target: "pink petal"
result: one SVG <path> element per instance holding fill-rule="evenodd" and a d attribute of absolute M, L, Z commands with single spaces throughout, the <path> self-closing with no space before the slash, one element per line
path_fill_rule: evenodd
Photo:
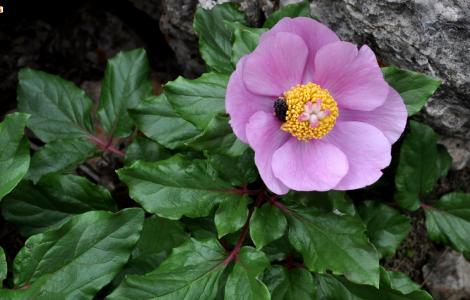
<path fill-rule="evenodd" d="M 338 184 L 348 171 L 348 162 L 345 154 L 334 145 L 318 140 L 313 140 L 306 142 L 302 141 L 298 141 L 295 137 L 291 137 L 285 144 L 274 153 L 272 165 L 274 175 L 282 181 L 285 185 L 294 190 L 301 191 L 326 191 L 331 189 Z"/>
<path fill-rule="evenodd" d="M 282 32 L 271 36 L 260 43 L 254 52 L 247 56 L 244 66 L 243 77 L 245 85 L 249 91 L 255 94 L 277 97 L 295 85 L 301 83 L 303 76 L 308 54 L 308 48 L 300 37 L 294 34 Z"/>
<path fill-rule="evenodd" d="M 402 98 L 393 88 L 389 88 L 389 92 L 384 104 L 372 111 L 366 112 L 343 109 L 340 114 L 340 120 L 347 121 L 357 121 L 370 124 L 382 131 L 392 145 L 397 140 L 405 129 L 407 118 L 407 112 L 406 107 Z"/>
<path fill-rule="evenodd" d="M 372 184 L 378 180 L 382 174 L 381 170 L 390 165 L 391 155 L 391 144 L 380 130 L 373 126 L 365 123 L 357 122 L 337 122 L 333 130 L 326 136 L 322 139 L 338 147 L 347 157 L 349 165 L 349 170 L 347 174 L 334 189 L 337 190 L 348 190 L 361 188 Z"/>
<path fill-rule="evenodd" d="M 375 55 L 368 46 L 364 46 L 358 51 L 356 45 L 346 42 L 335 42 L 325 46 L 318 51 L 315 60 L 315 65 L 314 82 L 327 89 L 338 103 L 339 107 L 357 110 L 370 111 L 382 105 L 387 97 L 389 87 L 384 79 L 380 68 L 377 62 Z"/>
<path fill-rule="evenodd" d="M 258 111 L 273 112 L 273 98 L 252 94 L 246 89 L 242 79 L 244 61 L 247 58 L 243 56 L 237 64 L 236 70 L 232 74 L 228 83 L 226 94 L 226 110 L 230 117 L 230 123 L 235 134 L 239 139 L 248 144 L 248 141 L 246 135 L 246 126 L 251 116 Z"/>
<path fill-rule="evenodd" d="M 281 32 L 287 32 L 297 34 L 303 39 L 307 46 L 309 51 L 307 66 L 304 83 L 307 83 L 312 78 L 315 56 L 318 50 L 325 45 L 330 43 L 339 41 L 338 36 L 326 26 L 310 18 L 303 17 L 291 18 L 286 17 L 281 20 L 270 30 L 262 35 L 260 40 L 263 41 L 275 34 Z"/>
<path fill-rule="evenodd" d="M 286 194 L 290 189 L 274 176 L 272 169 L 272 161 L 273 153 L 287 141 L 290 135 L 280 129 L 281 123 L 271 114 L 261 111 L 259 111 L 252 116 L 246 128 L 246 135 L 250 145 L 255 152 L 255 163 L 262 179 L 268 188 L 273 192 L 277 194 Z"/>

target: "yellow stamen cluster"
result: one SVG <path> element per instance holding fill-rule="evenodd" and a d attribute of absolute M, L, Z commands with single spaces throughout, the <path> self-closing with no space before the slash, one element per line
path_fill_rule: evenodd
<path fill-rule="evenodd" d="M 294 136 L 299 140 L 320 139 L 332 130 L 334 126 L 339 113 L 336 101 L 333 98 L 326 89 L 322 89 L 319 85 L 313 83 L 309 83 L 304 85 L 297 85 L 284 93 L 284 97 L 288 107 L 286 120 L 281 127 L 281 129 L 292 134 Z M 299 121 L 298 119 L 305 109 L 305 104 L 310 101 L 314 104 L 319 100 L 321 100 L 321 110 L 325 111 L 329 110 L 330 114 L 321 120 L 315 128 L 312 128 L 309 121 Z"/>

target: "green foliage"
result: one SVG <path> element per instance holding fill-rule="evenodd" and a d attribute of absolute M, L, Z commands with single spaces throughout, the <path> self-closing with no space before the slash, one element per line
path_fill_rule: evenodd
<path fill-rule="evenodd" d="M 174 249 L 172 253 L 158 268 L 151 272 L 143 275 L 129 275 L 119 287 L 108 297 L 111 300 L 132 299 L 215 299 L 218 291 L 218 283 L 225 268 L 223 261 L 225 257 L 225 251 L 215 239 L 200 241 L 191 238 L 189 241 Z"/>
<path fill-rule="evenodd" d="M 421 197 L 431 192 L 435 184 L 440 177 L 445 174 L 450 166 L 448 162 L 447 153 L 438 150 L 437 143 L 437 136 L 429 126 L 414 121 L 410 121 L 410 131 L 406 136 L 400 150 L 400 158 L 397 171 L 395 177 L 396 189 L 397 191 L 395 197 L 396 201 L 403 207 L 410 210 L 415 210 L 419 208 L 419 202 Z"/>
<path fill-rule="evenodd" d="M 162 146 L 154 141 L 150 139 L 143 137 L 138 136 L 128 147 L 126 152 L 125 163 L 130 164 L 137 160 L 141 160 L 145 161 L 152 162 L 165 159 L 171 156 L 170 152 Z"/>
<path fill-rule="evenodd" d="M 285 217 L 279 209 L 269 204 L 264 204 L 263 206 L 255 208 L 253 216 L 251 220 L 250 227 L 250 235 L 255 245 L 258 250 L 262 248 L 266 245 L 273 241 L 282 237 L 285 233 L 287 226 L 287 221 Z"/>
<path fill-rule="evenodd" d="M 269 261 L 264 253 L 248 246 L 242 248 L 239 253 L 233 269 L 228 278 L 225 288 L 225 299 L 230 300 L 239 300 L 243 299 L 254 300 L 270 300 L 270 294 L 268 289 L 264 283 L 258 278 L 265 268 L 269 267 Z"/>
<path fill-rule="evenodd" d="M 244 153 L 247 146 L 236 139 L 228 123 L 228 119 L 225 113 L 225 105 L 224 100 L 228 76 L 216 73 L 205 73 L 199 78 L 191 80 L 180 77 L 174 81 L 167 83 L 164 88 L 164 94 L 147 99 L 134 109 L 131 110 L 131 114 L 138 126 L 146 136 L 156 141 L 160 144 L 170 149 L 183 148 L 233 156 L 238 156 Z"/>
<path fill-rule="evenodd" d="M 165 95 L 163 94 L 158 96 L 148 98 L 143 101 L 135 108 L 130 110 L 131 115 L 135 121 L 139 129 L 148 137 L 169 149 L 175 149 L 185 146 L 192 138 L 201 132 L 191 123 L 183 118 L 175 111 Z"/>
<path fill-rule="evenodd" d="M 36 183 L 42 176 L 55 172 L 72 172 L 77 165 L 83 162 L 88 158 L 94 155 L 97 151 L 96 147 L 88 141 L 82 138 L 76 138 L 72 139 L 59 139 L 46 144 L 35 152 L 31 159 L 31 165 L 27 177 L 27 178 Z"/>
<path fill-rule="evenodd" d="M 425 207 L 426 219 L 426 226 L 429 235 L 432 240 L 438 241 L 453 247 L 453 248 L 466 254 L 470 253 L 470 241 L 469 237 L 470 229 L 470 194 L 460 193 L 455 192 L 443 196 L 438 202 L 431 207 Z"/>
<path fill-rule="evenodd" d="M 245 55 L 250 53 L 255 49 L 258 44 L 261 33 L 268 31 L 263 28 L 252 28 L 237 22 L 233 23 L 226 24 L 226 26 L 233 26 L 234 30 L 233 33 L 234 33 L 232 50 L 231 59 L 233 65 L 236 65 L 240 58 Z"/>
<path fill-rule="evenodd" d="M 196 11 L 193 27 L 196 32 L 199 36 L 199 44 L 201 55 L 208 67 L 218 72 L 225 73 L 230 73 L 234 70 L 234 66 L 231 62 L 232 42 L 231 43 L 233 32 L 229 26 L 225 26 L 224 22 L 237 22 L 244 23 L 244 14 L 238 10 L 234 4 L 229 3 L 215 6 L 212 10 L 205 10 L 199 7 Z"/>
<path fill-rule="evenodd" d="M 268 287 L 272 295 L 271 300 L 315 300 L 314 296 L 316 292 L 316 286 L 312 274 L 303 268 L 288 268 L 277 265 L 275 265 L 264 272 L 263 280 Z"/>
<path fill-rule="evenodd" d="M 224 180 L 230 182 L 234 186 L 246 186 L 251 183 L 252 183 L 258 178 L 258 174 L 254 162 L 254 154 L 252 150 L 248 148 L 241 156 L 235 157 L 220 155 L 217 154 L 209 156 L 208 163 L 218 172 L 220 177 Z"/>
<path fill-rule="evenodd" d="M 239 156 L 247 149 L 247 145 L 238 140 L 232 132 L 232 130 L 229 126 L 227 117 L 225 116 L 217 115 L 211 120 L 206 129 L 188 143 L 188 146 L 196 150 L 209 152 L 217 154 L 222 154 L 230 156 Z"/>
<path fill-rule="evenodd" d="M 14 113 L 6 116 L 4 121 L 0 123 L 0 200 L 14 188 L 26 174 L 30 163 L 29 148 L 28 140 L 23 136 L 23 132 L 29 117 L 27 114 L 18 113 Z"/>
<path fill-rule="evenodd" d="M 285 17 L 292 17 L 290 18 L 299 17 L 310 17 L 310 2 L 305 0 L 299 3 L 290 4 L 283 7 L 271 14 L 266 20 L 263 26 L 267 28 L 271 28 L 280 20 Z"/>
<path fill-rule="evenodd" d="M 396 272 L 391 272 L 381 269 L 380 272 L 380 289 L 365 285 L 360 285 L 349 282 L 342 277 L 334 276 L 329 274 L 316 276 L 317 281 L 318 299 L 322 299 L 341 300 L 345 299 L 370 300 L 382 299 L 393 300 L 432 300 L 431 295 L 420 289 L 420 287 L 403 274 Z"/>
<path fill-rule="evenodd" d="M 408 234 L 411 228 L 409 218 L 401 214 L 396 210 L 383 204 L 377 203 L 378 202 L 367 201 L 358 207 L 358 212 L 367 228 L 367 233 L 371 241 L 377 249 L 379 253 L 382 257 L 386 257 L 393 256 L 396 250 L 400 244 Z"/>
<path fill-rule="evenodd" d="M 45 231 L 50 227 L 62 223 L 70 216 L 75 215 L 94 210 L 107 210 L 114 211 L 116 207 L 108 190 L 100 186 L 93 184 L 83 177 L 72 175 L 65 175 L 51 174 L 44 177 L 35 185 L 28 181 L 22 181 L 13 192 L 6 197 L 3 204 L 3 215 L 5 219 L 17 225 L 23 235 L 28 236 Z"/>
<path fill-rule="evenodd" d="M 131 197 L 140 204 L 147 211 L 169 219 L 179 219 L 184 215 L 190 217 L 200 217 L 207 216 L 217 204 L 226 201 L 239 202 L 244 196 L 230 191 L 232 187 L 230 183 L 223 180 L 206 160 L 197 160 L 177 155 L 165 160 L 151 163 L 140 161 L 118 171 L 120 179 L 128 185 Z"/>
<path fill-rule="evenodd" d="M 59 228 L 32 236 L 25 242 L 25 247 L 20 250 L 14 262 L 14 274 L 15 284 L 21 287 L 39 282 L 44 277 L 48 278 L 38 288 L 38 294 L 55 299 L 90 299 L 104 286 L 109 283 L 127 261 L 133 248 L 139 237 L 143 221 L 143 212 L 139 209 L 127 209 L 115 214 L 102 211 L 94 211 L 73 217 Z"/>
<path fill-rule="evenodd" d="M 376 250 L 368 240 L 365 234 L 365 227 L 359 218 L 347 215 L 340 215 L 330 212 L 321 211 L 315 208 L 292 207 L 288 207 L 292 213 L 288 215 L 289 229 L 289 239 L 293 247 L 302 254 L 306 267 L 311 271 L 321 273 L 325 273 L 327 270 L 332 271 L 336 274 L 343 274 L 350 280 L 357 283 L 369 284 L 377 287 L 379 283 L 379 258 Z"/>
<path fill-rule="evenodd" d="M 0 284 L 2 284 L 3 280 L 7 278 L 7 264 L 4 251 L 2 247 L 0 247 Z"/>
<path fill-rule="evenodd" d="M 215 73 L 206 73 L 194 80 L 191 80 L 180 77 L 173 81 L 166 84 L 164 88 L 166 97 L 173 107 L 182 117 L 195 125 L 200 129 L 206 128 L 213 118 L 217 115 L 225 112 L 225 91 L 228 80 L 228 76 Z"/>
<path fill-rule="evenodd" d="M 24 69 L 19 72 L 18 106 L 19 110 L 31 114 L 28 125 L 35 135 L 48 144 L 41 148 L 33 155 L 28 178 L 36 182 L 44 175 L 55 172 L 66 172 L 73 171 L 75 167 L 89 158 L 97 155 L 99 147 L 102 152 L 111 151 L 123 156 L 112 144 L 113 137 L 127 136 L 131 133 L 134 125 L 126 109 L 137 106 L 143 97 L 150 95 L 152 90 L 149 78 L 149 67 L 145 52 L 142 48 L 130 51 L 121 52 L 109 61 L 102 87 L 100 99 L 96 118 L 98 122 L 92 123 L 95 118 L 92 114 L 92 100 L 86 96 L 84 91 L 72 83 L 53 75 L 30 69 Z M 105 132 L 101 133 L 96 127 L 103 128 Z"/>
<path fill-rule="evenodd" d="M 247 206 L 251 199 L 247 197 L 242 197 L 241 199 L 234 201 L 226 201 L 221 203 L 217 210 L 215 214 L 214 220 L 217 230 L 219 239 L 227 234 L 234 232 L 240 229 L 244 224 L 247 218 L 248 214 L 248 210 Z"/>
<path fill-rule="evenodd" d="M 110 136 L 128 136 L 132 131 L 133 123 L 126 109 L 136 107 L 142 98 L 151 95 L 152 87 L 149 78 L 149 72 L 150 70 L 145 50 L 140 49 L 118 53 L 115 57 L 109 60 L 107 66 L 102 86 L 97 115 L 101 125 Z"/>
<path fill-rule="evenodd" d="M 437 136 L 430 127 L 412 120 L 401 144 L 399 160 L 388 169 L 378 185 L 358 191 L 294 192 L 280 197 L 269 192 L 259 177 L 254 160 L 254 152 L 233 134 L 225 107 L 226 87 L 238 61 L 257 47 L 261 35 L 284 17 L 310 16 L 309 1 L 284 6 L 268 17 L 263 28 L 250 28 L 235 4 L 226 3 L 209 10 L 198 8 L 193 26 L 199 37 L 200 51 L 209 71 L 194 79 L 178 78 L 165 84 L 160 95 L 152 95 L 149 64 L 144 49 L 121 52 L 109 60 L 103 80 L 99 102 L 95 103 L 76 85 L 56 76 L 26 68 L 19 73 L 18 108 L 22 113 L 9 114 L 0 125 L 0 195 L 3 217 L 28 239 L 14 260 L 12 278 L 5 263 L 13 259 L 0 248 L 0 280 L 6 288 L 0 290 L 0 299 L 112 299 L 249 299 L 253 300 L 336 299 L 395 299 L 430 300 L 430 296 L 403 274 L 384 270 L 379 265 L 379 259 L 393 256 L 411 228 L 410 219 L 394 208 L 388 195 L 395 188 L 394 198 L 404 209 L 424 208 L 430 238 L 469 254 L 470 199 L 468 194 L 454 193 L 446 195 L 434 204 L 429 195 L 438 179 L 448 173 L 452 160 L 444 147 L 437 144 Z M 423 74 L 389 67 L 383 69 L 385 78 L 404 98 L 410 116 L 419 111 L 441 83 Z M 38 147 L 31 138 L 34 153 L 30 161 L 28 140 L 24 135 L 25 125 L 45 144 Z"/>
<path fill-rule="evenodd" d="M 134 274 L 143 274 L 152 271 L 162 263 L 169 255 L 173 248 L 180 246 L 185 241 L 189 238 L 188 234 L 185 231 L 184 225 L 180 222 L 166 219 L 155 216 L 152 216 L 144 221 L 143 229 L 140 237 L 133 251 L 130 259 L 126 266 L 126 272 Z"/>
<path fill-rule="evenodd" d="M 394 67 L 386 67 L 382 69 L 385 79 L 401 96 L 405 102 L 409 117 L 420 111 L 427 101 L 435 92 L 441 84 L 441 81 L 426 75 L 408 70 L 404 70 Z"/>
<path fill-rule="evenodd" d="M 92 100 L 76 85 L 57 76 L 31 69 L 22 69 L 19 73 L 18 102 L 18 110 L 32 115 L 28 122 L 28 126 L 34 133 L 38 137 L 45 142 L 50 142 L 59 139 L 84 138 L 92 129 L 92 125 L 90 112 L 92 105 Z"/>

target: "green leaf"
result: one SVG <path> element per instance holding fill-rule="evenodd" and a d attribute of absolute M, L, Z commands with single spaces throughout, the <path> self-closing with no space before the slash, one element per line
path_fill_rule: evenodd
<path fill-rule="evenodd" d="M 417 294 L 421 295 L 424 299 L 428 299 L 429 295 L 424 291 L 420 290 L 421 286 L 411 280 L 406 274 L 399 272 L 390 271 L 386 271 L 382 266 L 381 269 L 381 285 L 389 286 L 392 289 L 400 292 L 404 294 L 411 294 L 415 291 L 419 291 Z"/>
<path fill-rule="evenodd" d="M 200 241 L 191 239 L 179 247 L 174 249 L 172 253 L 158 268 L 151 272 L 144 275 L 128 275 L 125 280 L 107 299 L 111 300 L 138 299 L 215 299 L 218 291 L 218 282 L 225 268 L 223 261 L 225 257 L 225 252 L 221 245 L 214 239 Z"/>
<path fill-rule="evenodd" d="M 445 177 L 447 174 L 452 165 L 452 158 L 448 152 L 445 146 L 439 144 L 437 145 L 438 155 L 438 168 L 440 171 L 440 177 Z"/>
<path fill-rule="evenodd" d="M 433 130 L 429 126 L 414 121 L 410 121 L 410 132 L 406 135 L 400 150 L 400 157 L 395 179 L 396 191 L 395 198 L 398 203 L 403 207 L 410 210 L 415 210 L 419 208 L 419 198 L 431 192 L 438 179 L 444 171 L 438 168 L 446 166 L 440 162 L 437 145 L 437 137 Z"/>
<path fill-rule="evenodd" d="M 377 287 L 379 283 L 379 258 L 376 250 L 365 235 L 365 227 L 357 216 L 341 215 L 326 212 L 313 208 L 299 208 L 291 206 L 289 208 L 291 212 L 288 216 L 289 228 L 289 239 L 293 247 L 302 254 L 306 266 L 309 270 L 320 273 L 325 273 L 328 269 L 336 274 L 343 274 L 350 280 L 357 283 L 369 284 Z"/>
<path fill-rule="evenodd" d="M 441 84 L 441 81 L 420 73 L 404 70 L 394 67 L 384 67 L 382 70 L 385 80 L 398 92 L 404 100 L 408 111 L 408 116 L 411 116 L 420 111 L 427 101 L 435 92 Z"/>
<path fill-rule="evenodd" d="M 108 190 L 92 183 L 82 176 L 51 174 L 44 177 L 35 185 L 28 181 L 22 181 L 14 191 L 6 197 L 3 206 L 3 214 L 5 219 L 19 227 L 21 233 L 26 236 L 45 231 L 49 227 L 57 225 L 61 223 L 71 216 L 94 210 L 109 210 L 114 211 L 116 207 Z"/>
<path fill-rule="evenodd" d="M 292 4 L 286 5 L 273 13 L 267 18 L 263 26 L 267 28 L 271 28 L 280 20 L 285 17 L 310 17 L 310 12 L 309 1 L 301 1 L 303 2 Z"/>
<path fill-rule="evenodd" d="M 206 73 L 194 80 L 179 77 L 175 80 L 168 83 L 164 86 L 165 94 L 169 102 L 176 112 L 182 117 L 193 124 L 201 130 L 205 129 L 216 115 L 225 113 L 225 92 L 229 76 L 216 73 Z"/>
<path fill-rule="evenodd" d="M 190 140 L 201 133 L 193 124 L 185 120 L 176 112 L 163 94 L 145 99 L 140 105 L 135 108 L 130 110 L 130 114 L 135 121 L 139 129 L 148 137 L 156 141 L 160 144 L 170 149 L 173 149 L 185 146 L 189 140 Z"/>
<path fill-rule="evenodd" d="M 202 58 L 210 68 L 218 72 L 225 73 L 231 73 L 234 68 L 231 62 L 232 40 L 233 31 L 227 26 L 223 22 L 237 22 L 244 23 L 244 14 L 238 10 L 234 4 L 230 3 L 225 3 L 220 5 L 216 5 L 212 10 L 205 10 L 200 7 L 196 10 L 193 26 L 195 31 L 199 36 L 199 46 Z"/>
<path fill-rule="evenodd" d="M 402 273 L 385 271 L 381 267 L 380 289 L 365 285 L 359 285 L 348 281 L 342 277 L 335 276 L 327 274 L 323 275 L 317 275 L 317 299 L 340 300 L 348 299 L 353 300 L 375 300 L 379 299 L 396 300 L 432 300 L 432 296 L 423 290 Z"/>
<path fill-rule="evenodd" d="M 358 206 L 358 211 L 367 228 L 367 232 L 370 239 L 377 249 L 382 257 L 389 257 L 393 255 L 400 244 L 408 234 L 411 228 L 409 218 L 403 215 L 398 211 L 386 205 L 371 201 L 367 201 Z"/>
<path fill-rule="evenodd" d="M 47 276 L 43 276 L 36 281 L 26 289 L 0 289 L 0 295 L 2 300 L 32 300 L 30 299 L 39 300 L 58 300 L 67 299 L 65 295 L 61 294 L 60 292 L 56 293 L 49 291 L 43 291 L 42 288 L 48 280 Z"/>
<path fill-rule="evenodd" d="M 258 44 L 261 33 L 268 31 L 264 28 L 254 28 L 248 27 L 240 23 L 236 22 L 235 23 L 231 23 L 227 26 L 233 26 L 234 30 L 234 39 L 232 49 L 231 60 L 234 66 L 239 61 L 241 57 L 254 51 Z"/>
<path fill-rule="evenodd" d="M 131 165 L 118 171 L 119 178 L 128 185 L 131 197 L 143 206 L 147 211 L 169 219 L 179 219 L 184 215 L 190 217 L 200 217 L 209 215 L 216 204 L 226 201 L 239 201 L 243 197 L 236 193 L 230 192 L 231 185 L 220 178 L 206 160 L 189 159 L 178 154 L 169 159 L 152 163 L 148 162 L 138 161 Z"/>
<path fill-rule="evenodd" d="M 91 299 L 103 287 L 110 282 L 127 261 L 139 237 L 142 226 L 144 214 L 142 210 L 134 208 L 124 210 L 115 214 L 103 211 L 94 211 L 73 217 L 59 228 L 30 237 L 15 259 L 14 266 L 14 281 L 20 288 L 38 281 L 43 276 L 47 276 L 47 279 L 40 288 L 41 292 L 44 296 L 51 295 L 50 299 Z"/>
<path fill-rule="evenodd" d="M 187 145 L 192 148 L 199 151 L 204 151 L 210 153 L 221 154 L 231 156 L 239 156 L 244 153 L 248 146 L 236 138 L 229 124 L 229 120 L 227 116 L 216 115 L 200 135 L 189 141 Z"/>
<path fill-rule="evenodd" d="M 264 274 L 263 279 L 270 291 L 272 296 L 271 300 L 315 300 L 315 284 L 312 275 L 306 270 L 302 268 L 287 268 L 277 265 L 275 265 L 267 269 Z"/>
<path fill-rule="evenodd" d="M 74 139 L 62 139 L 56 140 L 45 145 L 33 154 L 31 161 L 31 165 L 27 177 L 29 179 L 36 182 L 44 175 L 55 172 L 68 172 L 72 171 L 80 164 L 90 157 L 96 154 L 97 150 L 96 146 L 87 140 L 80 138 Z"/>
<path fill-rule="evenodd" d="M 241 299 L 246 300 L 266 300 L 270 299 L 270 294 L 268 288 L 258 278 L 265 268 L 269 267 L 269 261 L 264 253 L 251 247 L 245 246 L 239 252 L 233 269 L 228 278 L 225 288 L 225 299 L 230 300 L 236 300 Z"/>
<path fill-rule="evenodd" d="M 130 164 L 137 160 L 149 161 L 150 162 L 161 160 L 170 157 L 170 153 L 162 146 L 154 141 L 144 137 L 138 136 L 128 147 L 126 150 L 125 163 Z"/>
<path fill-rule="evenodd" d="M 250 226 L 250 235 L 257 249 L 259 250 L 271 242 L 283 236 L 286 230 L 287 226 L 287 221 L 285 217 L 281 211 L 277 208 L 269 204 L 265 204 L 262 206 L 256 208 L 251 219 Z"/>
<path fill-rule="evenodd" d="M 235 201 L 226 201 L 221 203 L 218 208 L 215 215 L 214 220 L 217 230 L 219 239 L 227 234 L 235 232 L 241 228 L 242 228 L 246 221 L 248 214 L 248 210 L 247 206 L 250 201 L 249 197 L 245 196 Z"/>
<path fill-rule="evenodd" d="M 0 285 L 2 285 L 3 280 L 7 278 L 7 264 L 5 255 L 4 251 L 2 247 L 0 247 Z M 0 292 L 1 294 L 1 290 Z"/>
<path fill-rule="evenodd" d="M 187 229 L 191 234 L 192 237 L 202 240 L 202 239 L 215 238 L 217 237 L 217 231 L 213 220 L 213 216 L 207 216 L 209 217 L 193 218 L 185 218 L 184 223 Z"/>
<path fill-rule="evenodd" d="M 18 104 L 18 109 L 22 112 L 31 114 L 31 118 L 28 121 L 28 126 L 34 133 L 38 137 L 45 142 L 50 142 L 57 139 L 63 139 L 82 138 L 87 135 L 92 129 L 90 113 L 92 102 L 85 92 L 74 84 L 57 76 L 26 68 L 19 71 Z"/>
<path fill-rule="evenodd" d="M 190 237 L 185 231 L 184 227 L 181 222 L 161 218 L 156 216 L 152 216 L 144 221 L 144 224 L 141 236 L 134 249 L 130 260 L 127 266 L 128 273 L 133 273 L 141 274 L 149 272 L 153 270 L 161 264 L 168 256 L 173 248 L 180 246 L 185 241 Z"/>
<path fill-rule="evenodd" d="M 355 208 L 352 202 L 348 197 L 345 192 L 338 191 L 320 192 L 299 192 L 291 191 L 283 198 L 286 202 L 297 205 L 301 205 L 307 208 L 314 208 L 320 210 L 324 212 L 331 212 L 339 216 L 344 215 L 356 216 L 356 212 Z"/>
<path fill-rule="evenodd" d="M 30 165 L 29 144 L 28 140 L 24 135 L 24 129 L 29 116 L 26 114 L 18 113 L 14 113 L 6 116 L 3 122 L 0 123 L 0 200 L 12 190 L 26 174 Z"/>
<path fill-rule="evenodd" d="M 221 178 L 226 181 L 231 183 L 233 186 L 237 186 L 242 187 L 254 182 L 258 177 L 257 169 L 254 163 L 254 154 L 251 149 L 247 149 L 242 155 L 237 157 L 233 157 L 222 155 L 215 154 L 209 156 L 208 160 L 210 165 L 216 170 Z"/>
<path fill-rule="evenodd" d="M 441 242 L 451 246 L 458 251 L 467 253 L 470 252 L 470 194 L 454 192 L 443 196 L 434 206 L 425 208 L 426 220 L 426 225 L 429 236 L 432 240 Z"/>
<path fill-rule="evenodd" d="M 120 52 L 114 57 L 108 61 L 102 87 L 97 115 L 99 121 L 109 136 L 126 136 L 132 133 L 133 123 L 127 111 L 128 108 L 136 107 L 144 97 L 151 96 L 152 88 L 149 78 L 150 69 L 145 50 L 143 49 L 136 49 L 130 51 Z"/>
<path fill-rule="evenodd" d="M 280 238 L 270 243 L 263 247 L 263 251 L 268 257 L 271 262 L 276 261 L 281 261 L 287 259 L 290 254 L 295 253 L 295 250 L 290 243 L 287 235 L 285 235 Z"/>

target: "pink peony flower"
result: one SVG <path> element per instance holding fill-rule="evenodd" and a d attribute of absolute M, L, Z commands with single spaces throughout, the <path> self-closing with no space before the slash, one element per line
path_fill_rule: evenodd
<path fill-rule="evenodd" d="M 386 83 L 374 54 L 368 46 L 362 46 L 359 50 L 355 44 L 341 41 L 329 28 L 314 20 L 302 17 L 283 19 L 269 31 L 261 35 L 258 47 L 251 53 L 241 58 L 229 81 L 226 96 L 226 107 L 233 130 L 238 138 L 251 146 L 255 153 L 255 163 L 264 182 L 271 191 L 278 194 L 286 194 L 288 190 L 307 191 L 347 190 L 361 188 L 377 181 L 383 175 L 381 170 L 389 165 L 391 158 L 391 146 L 399 137 L 405 128 L 407 116 L 406 108 L 400 95 Z"/>

